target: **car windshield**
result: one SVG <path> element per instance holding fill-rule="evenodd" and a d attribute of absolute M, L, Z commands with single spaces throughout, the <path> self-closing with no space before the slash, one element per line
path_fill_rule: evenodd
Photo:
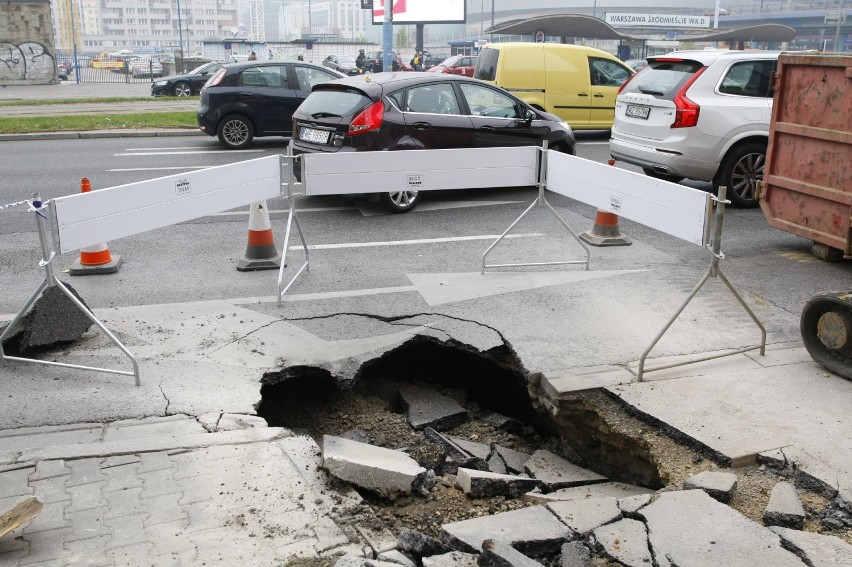
<path fill-rule="evenodd" d="M 676 61 L 659 60 L 650 62 L 648 66 L 639 71 L 623 90 L 622 93 L 639 93 L 650 94 L 671 100 L 685 82 L 689 80 L 703 65 L 699 62 L 682 60 Z"/>
<path fill-rule="evenodd" d="M 347 116 L 366 106 L 372 102 L 362 91 L 352 88 L 318 88 L 307 97 L 300 107 L 300 111 L 305 113 L 315 118 L 326 116 Z"/>
<path fill-rule="evenodd" d="M 486 48 L 480 51 L 474 72 L 474 78 L 489 81 L 495 80 L 497 63 L 499 58 L 500 51 L 496 49 Z"/>
<path fill-rule="evenodd" d="M 209 67 L 213 67 L 213 64 L 208 62 L 201 65 L 190 71 L 189 74 L 199 74 L 201 73 Z"/>
<path fill-rule="evenodd" d="M 452 56 L 443 61 L 441 64 L 447 67 L 453 66 L 457 62 L 461 59 L 461 56 Z"/>
<path fill-rule="evenodd" d="M 355 66 L 355 58 L 351 56 L 344 55 L 342 56 L 337 56 L 336 59 L 338 64 L 350 66 Z"/>

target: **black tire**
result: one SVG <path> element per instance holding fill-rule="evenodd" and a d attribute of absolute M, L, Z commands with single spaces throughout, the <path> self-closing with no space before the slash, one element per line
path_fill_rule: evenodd
<path fill-rule="evenodd" d="M 188 97 L 194 94 L 191 84 L 185 81 L 178 81 L 173 87 L 172 92 L 173 96 L 180 97 Z"/>
<path fill-rule="evenodd" d="M 657 179 L 668 181 L 674 183 L 678 183 L 685 178 L 681 176 L 664 174 L 657 172 L 650 168 L 643 168 L 643 172 L 648 176 Z"/>
<path fill-rule="evenodd" d="M 398 192 L 381 194 L 380 200 L 384 206 L 394 213 L 405 213 L 411 211 L 419 201 L 420 197 L 418 191 L 402 191 Z"/>
<path fill-rule="evenodd" d="M 725 157 L 713 181 L 714 190 L 718 193 L 719 187 L 723 186 L 727 187 L 727 197 L 733 205 L 745 208 L 753 208 L 759 206 L 759 200 L 757 196 L 758 182 L 762 181 L 766 162 L 766 144 L 752 142 L 733 148 Z"/>
<path fill-rule="evenodd" d="M 220 121 L 217 130 L 219 141 L 229 149 L 241 149 L 249 145 L 252 141 L 254 136 L 253 127 L 251 123 L 243 117 L 238 115 L 228 115 Z"/>

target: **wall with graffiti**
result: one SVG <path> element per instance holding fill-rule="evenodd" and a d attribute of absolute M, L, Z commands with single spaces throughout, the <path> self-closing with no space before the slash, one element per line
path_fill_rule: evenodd
<path fill-rule="evenodd" d="M 0 0 L 0 85 L 18 85 L 51 84 L 58 82 L 56 66 L 53 27 L 49 0 Z"/>

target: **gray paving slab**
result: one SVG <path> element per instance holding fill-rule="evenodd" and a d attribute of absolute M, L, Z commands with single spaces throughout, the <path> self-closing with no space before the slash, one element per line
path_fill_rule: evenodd
<path fill-rule="evenodd" d="M 541 481 L 548 491 L 563 488 L 606 481 L 606 477 L 592 471 L 576 465 L 561 457 L 549 451 L 539 449 L 524 464 L 525 470 L 531 477 Z"/>
<path fill-rule="evenodd" d="M 703 471 L 688 478 L 684 482 L 684 489 L 699 489 L 703 490 L 717 500 L 724 503 L 729 502 L 737 486 L 737 477 L 735 473 L 720 471 Z"/>
<path fill-rule="evenodd" d="M 605 498 L 595 498 L 583 500 L 559 501 L 547 503 L 547 508 L 552 512 L 567 526 L 575 533 L 581 535 L 590 533 L 597 527 L 621 518 L 622 512 L 618 505 L 616 498 L 609 497 Z"/>
<path fill-rule="evenodd" d="M 770 493 L 769 501 L 763 515 L 764 525 L 769 526 L 777 526 L 801 530 L 804 526 L 805 510 L 793 484 L 786 482 L 778 482 L 773 487 Z"/>
<path fill-rule="evenodd" d="M 655 494 L 653 490 L 618 482 L 606 482 L 596 484 L 559 489 L 548 493 L 532 492 L 524 495 L 524 499 L 541 503 L 563 500 L 583 500 L 593 498 L 613 497 L 621 499 L 634 495 Z"/>
<path fill-rule="evenodd" d="M 480 554 L 477 562 L 480 567 L 539 567 L 543 564 L 521 553 L 508 544 L 486 540 L 483 545 L 482 553 Z"/>
<path fill-rule="evenodd" d="M 443 395 L 431 388 L 415 385 L 407 385 L 399 389 L 399 395 L 406 412 L 406 418 L 413 429 L 420 430 L 428 427 L 437 431 L 445 430 L 469 421 L 470 417 L 468 411 L 455 400 Z"/>
<path fill-rule="evenodd" d="M 727 506 L 718 502 L 701 490 L 687 490 L 661 493 L 655 501 L 641 509 L 638 513 L 645 521 L 649 539 L 656 561 L 663 567 L 686 565 L 724 565 L 728 567 L 752 567 L 756 565 L 771 565 L 775 567 L 801 567 L 801 561 L 797 556 L 783 548 L 779 537 L 768 529 L 753 522 Z"/>
<path fill-rule="evenodd" d="M 602 548 L 605 555 L 618 561 L 628 567 L 643 567 L 653 564 L 653 557 L 650 552 L 645 525 L 639 521 L 625 518 L 613 523 L 596 528 L 593 532 L 594 539 Z"/>
<path fill-rule="evenodd" d="M 490 539 L 496 542 L 507 543 L 522 551 L 556 551 L 571 535 L 571 530 L 544 506 L 532 506 L 525 508 L 493 515 L 444 524 L 441 531 L 442 538 L 455 548 L 470 553 L 479 553 L 485 540 Z"/>
<path fill-rule="evenodd" d="M 852 546 L 835 536 L 817 534 L 783 527 L 774 527 L 768 528 L 780 536 L 787 548 L 803 559 L 809 561 L 808 565 L 815 567 L 838 567 L 842 565 L 852 565 Z"/>
<path fill-rule="evenodd" d="M 323 466 L 333 476 L 388 497 L 393 497 L 399 494 L 411 494 L 412 486 L 417 476 L 425 473 L 426 469 L 420 466 L 404 453 L 343 438 L 329 435 L 323 435 Z"/>

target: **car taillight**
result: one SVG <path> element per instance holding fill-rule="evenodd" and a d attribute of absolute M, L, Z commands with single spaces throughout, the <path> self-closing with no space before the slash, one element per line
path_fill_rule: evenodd
<path fill-rule="evenodd" d="M 384 109 L 384 103 L 380 100 L 367 108 L 358 115 L 350 124 L 347 135 L 352 136 L 372 131 L 381 127 L 383 121 Z"/>
<path fill-rule="evenodd" d="M 676 108 L 675 119 L 670 128 L 678 128 L 693 127 L 697 125 L 700 111 L 700 106 L 686 96 L 686 92 L 689 88 L 706 68 L 701 66 L 693 75 L 682 87 L 673 99 Z"/>
<path fill-rule="evenodd" d="M 226 73 L 226 69 L 221 69 L 210 79 L 209 79 L 205 86 L 215 86 L 219 84 Z"/>

